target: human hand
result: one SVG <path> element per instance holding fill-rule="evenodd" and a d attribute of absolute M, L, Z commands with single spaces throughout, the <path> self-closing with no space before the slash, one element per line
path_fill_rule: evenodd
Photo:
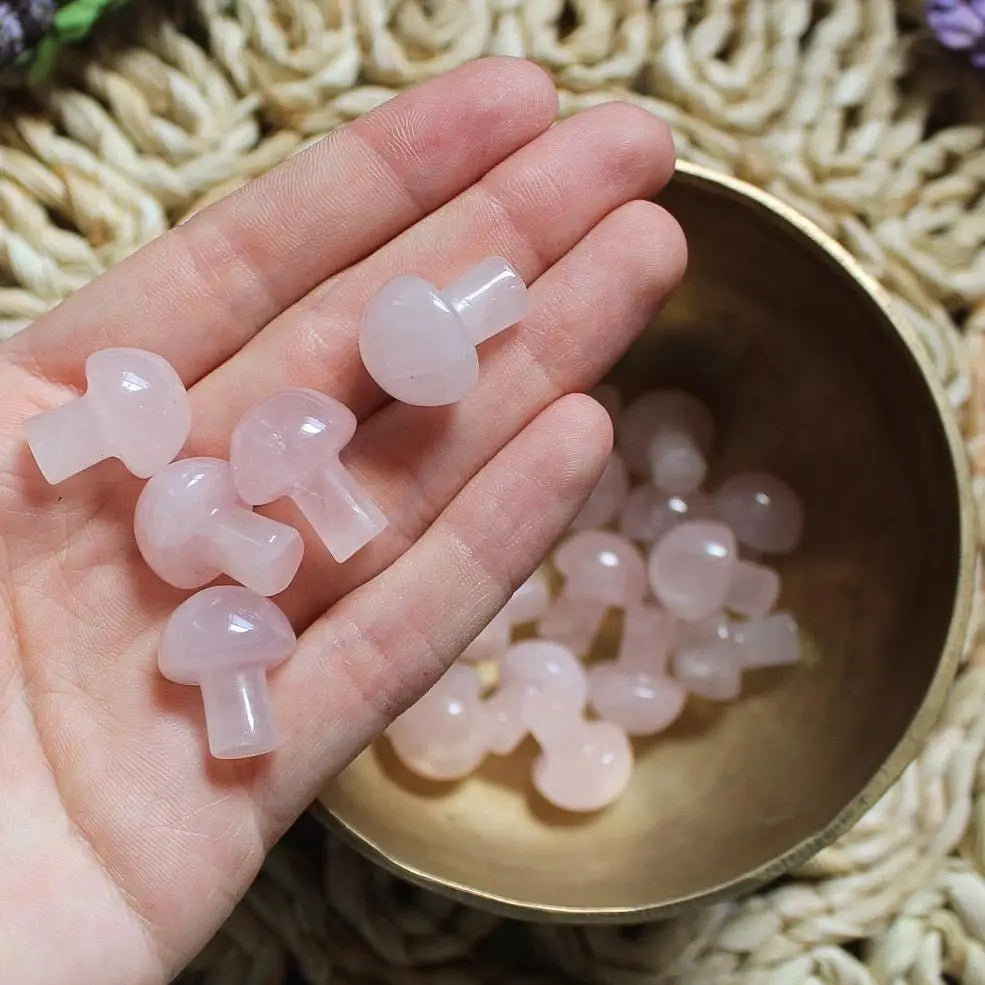
<path fill-rule="evenodd" d="M 395 98 L 149 245 L 0 348 L 0 959 L 0 982 L 140 985 L 167 980 L 212 934 L 255 876 L 265 852 L 329 779 L 432 683 L 531 571 L 589 493 L 612 443 L 609 420 L 594 400 L 582 395 L 618 357 L 682 274 L 686 248 L 675 221 L 649 201 L 673 171 L 673 151 L 667 128 L 640 108 L 604 105 L 553 126 L 557 98 L 548 77 L 528 62 L 492 59 L 476 62 Z M 348 465 L 390 518 L 389 529 L 342 567 L 311 541 L 294 585 L 278 599 L 301 635 L 298 650 L 269 682 L 285 743 L 276 753 L 256 760 L 218 761 L 208 757 L 200 692 L 165 681 L 156 670 L 156 646 L 163 624 L 184 595 L 156 579 L 133 545 L 132 512 L 142 484 L 108 461 L 54 488 L 44 483 L 23 440 L 23 421 L 79 394 L 86 355 L 113 344 L 149 348 L 171 360 L 189 386 L 195 425 L 186 453 L 224 456 L 234 422 L 256 400 L 288 385 L 318 388 L 350 405 L 362 423 L 346 454 Z M 356 340 L 361 312 L 377 287 L 398 273 L 417 272 L 441 284 L 491 253 L 509 257 L 531 287 L 532 315 L 481 348 L 480 385 L 458 405 L 434 410 L 387 402 L 360 365 Z M 264 511 L 303 527 L 288 503 Z"/>

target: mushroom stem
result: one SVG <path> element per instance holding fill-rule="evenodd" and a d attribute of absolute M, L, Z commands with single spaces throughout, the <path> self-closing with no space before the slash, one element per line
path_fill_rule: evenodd
<path fill-rule="evenodd" d="M 295 487 L 291 497 L 336 561 L 344 562 L 382 531 L 389 524 L 383 513 L 365 493 L 344 466 L 339 463 L 310 476 L 306 483 Z"/>
<path fill-rule="evenodd" d="M 252 667 L 238 670 L 229 669 L 204 676 L 200 681 L 210 750 L 213 757 L 221 759 L 234 759 L 250 757 L 270 752 L 278 746 L 280 741 L 264 667 Z"/>
<path fill-rule="evenodd" d="M 568 589 L 567 584 L 538 623 L 538 634 L 543 638 L 563 644 L 579 656 L 584 655 L 601 628 L 608 608 L 605 603 L 597 599 L 581 595 L 576 590 Z"/>
<path fill-rule="evenodd" d="M 86 398 L 82 397 L 28 420 L 25 424 L 27 439 L 36 462 L 45 479 L 51 484 L 57 484 L 110 456 Z"/>
<path fill-rule="evenodd" d="M 297 571 L 303 552 L 303 542 L 298 532 L 293 528 L 256 513 L 246 507 L 224 510 L 216 523 L 213 538 L 212 556 L 216 567 L 237 581 L 264 596 L 275 595 L 287 588 Z"/>
<path fill-rule="evenodd" d="M 529 732 L 542 750 L 546 751 L 564 745 L 571 734 L 573 724 L 581 720 L 581 716 L 579 712 L 564 708 L 553 696 L 539 688 L 532 688 L 527 691 L 520 700 L 520 717 Z"/>
<path fill-rule="evenodd" d="M 524 280 L 507 261 L 498 257 L 490 257 L 469 270 L 442 292 L 445 298 L 464 323 L 473 342 L 477 345 L 519 321 L 529 313 L 530 304 Z"/>

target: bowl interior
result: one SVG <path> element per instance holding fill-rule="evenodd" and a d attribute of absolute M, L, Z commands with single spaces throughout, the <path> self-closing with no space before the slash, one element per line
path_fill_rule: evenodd
<path fill-rule="evenodd" d="M 806 536 L 801 549 L 778 563 L 785 584 L 781 604 L 797 613 L 807 655 L 799 667 L 749 674 L 739 702 L 719 707 L 692 698 L 682 719 L 668 732 L 637 743 L 638 765 L 627 794 L 609 809 L 583 818 L 552 809 L 536 796 L 528 779 L 536 749 L 530 740 L 510 759 L 491 759 L 478 774 L 456 785 L 436 785 L 413 777 L 398 764 L 384 740 L 364 752 L 320 799 L 344 833 L 397 870 L 421 882 L 518 915 L 581 918 L 649 916 L 769 877 L 830 837 L 888 784 L 907 759 L 907 731 L 919 709 L 939 700 L 947 672 L 941 653 L 953 648 L 958 629 L 948 636 L 965 569 L 962 550 L 961 471 L 933 394 L 907 345 L 868 290 L 809 234 L 730 185 L 687 172 L 677 177 L 661 200 L 683 223 L 692 250 L 684 286 L 610 375 L 627 397 L 658 384 L 683 385 L 710 402 L 721 430 L 712 479 L 746 468 L 774 470 L 793 484 L 805 500 Z"/>

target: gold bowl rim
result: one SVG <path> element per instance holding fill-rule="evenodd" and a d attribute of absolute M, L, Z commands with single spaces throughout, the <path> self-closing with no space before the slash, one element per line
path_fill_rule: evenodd
<path fill-rule="evenodd" d="M 915 332 L 893 304 L 888 294 L 837 241 L 804 215 L 771 194 L 744 181 L 697 164 L 680 161 L 676 174 L 708 184 L 735 197 L 747 199 L 789 224 L 844 270 L 869 297 L 878 311 L 903 342 L 932 397 L 951 458 L 958 495 L 960 551 L 957 582 L 949 627 L 935 673 L 910 724 L 879 770 L 862 789 L 827 825 L 771 860 L 738 877 L 711 888 L 658 904 L 600 907 L 550 905 L 509 898 L 435 876 L 388 855 L 381 846 L 352 827 L 317 799 L 312 812 L 345 842 L 395 876 L 450 898 L 508 917 L 555 923 L 629 923 L 674 916 L 688 909 L 743 895 L 797 867 L 848 830 L 895 782 L 915 756 L 939 716 L 958 667 L 968 631 L 977 551 L 971 481 L 964 443 L 953 411 Z"/>

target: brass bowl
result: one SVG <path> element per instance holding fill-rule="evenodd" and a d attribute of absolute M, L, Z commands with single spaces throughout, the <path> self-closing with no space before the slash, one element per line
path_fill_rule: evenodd
<path fill-rule="evenodd" d="M 781 563 L 785 606 L 793 609 L 802 625 L 807 656 L 802 666 L 752 673 L 736 704 L 716 707 L 692 699 L 684 716 L 670 731 L 638 744 L 638 765 L 627 793 L 614 806 L 590 816 L 568 816 L 539 800 L 529 782 L 533 742 L 508 759 L 491 758 L 478 774 L 457 785 L 435 785 L 409 776 L 382 740 L 362 754 L 319 798 L 333 826 L 353 844 L 396 874 L 472 904 L 517 917 L 564 921 L 641 921 L 750 890 L 800 863 L 847 829 L 884 792 L 912 758 L 937 716 L 952 678 L 967 627 L 974 551 L 969 483 L 960 437 L 913 334 L 887 307 L 885 296 L 840 247 L 793 210 L 742 182 L 684 166 L 660 200 L 680 219 L 691 245 L 691 265 L 682 289 L 610 375 L 628 396 L 655 384 L 683 384 L 711 403 L 721 427 L 718 473 L 763 466 L 787 478 L 804 497 L 807 532 L 802 548 Z"/>

